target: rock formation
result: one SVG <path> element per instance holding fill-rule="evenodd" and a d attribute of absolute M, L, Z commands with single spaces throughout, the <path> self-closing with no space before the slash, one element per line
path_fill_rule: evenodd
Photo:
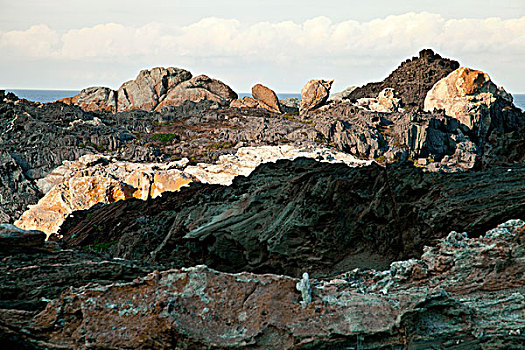
<path fill-rule="evenodd" d="M 502 130 L 510 129 L 524 122 L 520 114 L 512 104 L 513 100 L 511 95 L 506 92 L 503 88 L 499 88 L 493 83 L 488 75 L 482 71 L 461 67 L 436 83 L 426 96 L 424 103 L 424 111 L 444 110 L 446 114 L 458 120 L 479 138 L 485 138 L 489 130 L 496 128 Z"/>
<path fill-rule="evenodd" d="M 228 105 L 233 100 L 237 98 L 237 94 L 228 86 L 218 80 L 210 78 L 204 74 L 192 78 L 191 73 L 183 69 L 171 67 L 167 68 L 157 67 L 150 70 L 142 70 L 135 80 L 126 82 L 116 91 L 103 87 L 95 87 L 84 89 L 76 96 L 59 100 L 59 102 L 76 105 L 87 111 L 103 111 L 120 112 L 138 109 L 149 111 L 155 110 L 159 111 L 166 106 L 180 106 L 186 101 L 199 102 L 205 100 L 215 102 L 222 106 Z"/>
<path fill-rule="evenodd" d="M 371 164 L 369 162 L 357 159 L 350 155 L 321 148 L 297 148 L 290 146 L 264 146 L 260 147 L 246 147 L 238 149 L 235 155 L 222 155 L 215 164 L 200 163 L 195 166 L 187 166 L 188 160 L 166 163 L 135 163 L 118 161 L 101 155 L 86 155 L 73 162 L 65 161 L 63 165 L 55 169 L 46 177 L 38 181 L 39 188 L 47 194 L 35 205 L 31 205 L 14 224 L 24 230 L 40 230 L 49 235 L 57 232 L 66 217 L 74 211 L 88 209 L 98 203 L 108 204 L 121 200 L 136 198 L 144 200 L 157 197 L 167 191 L 176 191 L 194 181 L 200 181 L 213 184 L 230 185 L 236 176 L 248 176 L 259 164 L 285 159 L 294 159 L 300 157 L 307 157 L 326 162 L 339 162 L 354 166 Z"/>
<path fill-rule="evenodd" d="M 304 86 L 301 91 L 301 96 L 300 113 L 306 113 L 312 110 L 322 106 L 328 99 L 331 87 L 333 80 L 309 80 Z"/>
<path fill-rule="evenodd" d="M 383 90 L 378 94 L 377 98 L 364 98 L 358 99 L 356 105 L 370 111 L 387 113 L 391 113 L 397 110 L 401 106 L 400 104 L 401 100 L 398 98 L 396 98 L 396 93 L 392 88 L 388 88 Z"/>
<path fill-rule="evenodd" d="M 444 58 L 429 49 L 426 49 L 419 52 L 419 56 L 405 61 L 384 80 L 381 82 L 367 84 L 352 91 L 347 98 L 356 100 L 360 98 L 375 98 L 380 92 L 386 88 L 393 88 L 398 94 L 404 104 L 410 106 L 417 107 L 423 109 L 425 97 L 427 93 L 433 86 L 437 82 L 459 67 L 459 62 Z"/>
<path fill-rule="evenodd" d="M 230 107 L 237 108 L 260 108 L 265 109 L 271 112 L 277 113 L 281 113 L 281 107 L 277 96 L 274 91 L 260 84 L 256 84 L 256 85 L 252 87 L 252 97 L 247 96 L 241 99 L 238 99 L 231 102 Z"/>
<path fill-rule="evenodd" d="M 518 167 L 452 174 L 429 173 L 413 166 L 403 165 L 382 167 L 378 165 L 351 168 L 344 164 L 321 163 L 311 159 L 300 158 L 294 161 L 284 160 L 261 165 L 247 177 L 237 177 L 229 187 L 193 183 L 179 192 L 164 193 L 161 197 L 147 201 L 128 200 L 90 209 L 86 212 L 76 212 L 66 220 L 58 233 L 70 247 L 117 242 L 106 250 L 109 256 L 165 264 L 175 267 L 203 264 L 222 271 L 233 272 L 282 273 L 298 277 L 306 270 L 313 276 L 327 275 L 357 267 L 384 268 L 394 261 L 419 256 L 425 246 L 446 235 L 450 230 L 465 231 L 478 235 L 502 220 L 525 216 L 525 168 Z"/>
<path fill-rule="evenodd" d="M 12 249 L 0 251 L 4 263 L 0 267 L 6 283 L 1 284 L 2 307 L 0 311 L 0 340 L 7 348 L 75 348 L 87 346 L 97 348 L 235 348 L 248 345 L 255 349 L 344 348 L 358 346 L 365 349 L 414 346 L 437 348 L 462 346 L 498 349 L 520 348 L 523 344 L 523 336 L 525 304 L 523 294 L 525 268 L 524 221 L 513 219 L 477 238 L 469 238 L 466 233 L 452 232 L 433 247 L 428 247 L 421 258 L 394 262 L 384 271 L 357 269 L 325 279 L 308 279 L 311 286 L 311 303 L 300 305 L 304 298 L 296 288 L 299 279 L 272 274 L 230 273 L 219 272 L 203 266 L 148 272 L 148 268 L 125 260 L 105 260 L 76 251 L 34 247 L 16 256 Z M 9 239 L 3 239 L 4 247 L 12 248 Z M 45 270 L 40 267 L 52 261 Z M 58 258 L 65 264 L 55 264 Z M 30 268 L 32 273 L 23 273 Z"/>

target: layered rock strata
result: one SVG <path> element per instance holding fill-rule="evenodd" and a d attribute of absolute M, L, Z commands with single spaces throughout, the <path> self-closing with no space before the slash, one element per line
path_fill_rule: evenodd
<path fill-rule="evenodd" d="M 98 155 L 87 155 L 74 162 L 66 162 L 37 183 L 45 194 L 36 205 L 31 205 L 14 224 L 19 227 L 28 230 L 39 230 L 49 234 L 56 233 L 66 217 L 74 211 L 88 209 L 98 203 L 108 204 L 121 200 L 136 198 L 144 200 L 157 197 L 167 191 L 175 191 L 195 180 L 213 184 L 230 185 L 236 176 L 248 176 L 259 164 L 285 159 L 294 159 L 300 157 L 306 157 L 326 162 L 339 162 L 354 166 L 371 164 L 370 162 L 357 159 L 351 155 L 320 148 L 297 148 L 290 146 L 241 147 L 234 155 L 222 155 L 215 164 L 200 163 L 195 166 L 187 166 L 188 160 L 166 163 L 138 163 L 124 162 Z"/>
<path fill-rule="evenodd" d="M 132 276 L 140 269 L 125 261 L 102 261 L 91 257 L 91 264 L 76 264 L 63 270 L 76 273 L 97 283 L 79 287 L 83 280 L 72 280 L 73 288 L 60 290 L 52 277 L 43 291 L 45 308 L 22 309 L 33 296 L 26 293 L 14 293 L 10 299 L 5 299 L 0 314 L 0 340 L 7 347 L 56 348 L 75 348 L 87 346 L 97 348 L 199 348 L 210 347 L 228 349 L 248 346 L 255 349 L 322 349 L 356 347 L 369 350 L 390 347 L 519 349 L 523 344 L 525 301 L 523 291 L 525 270 L 524 223 L 519 219 L 501 225 L 478 238 L 469 238 L 466 233 L 453 232 L 426 251 L 422 258 L 395 262 L 385 271 L 357 269 L 326 279 L 310 279 L 311 291 L 307 304 L 296 286 L 298 279 L 271 274 L 260 275 L 248 273 L 232 274 L 219 272 L 202 266 L 153 272 L 128 282 L 101 281 L 89 272 L 96 268 L 104 268 L 113 279 L 112 270 L 117 265 Z M 16 260 L 7 255 L 8 264 L 0 267 L 12 273 L 4 274 L 9 282 L 27 283 L 43 276 L 53 276 L 51 271 L 43 271 L 45 275 L 23 274 L 21 266 L 27 265 L 29 259 L 47 259 L 60 256 L 64 261 L 88 261 L 87 256 L 71 251 L 42 252 L 37 254 L 30 251 Z M 12 283 L 0 286 L 1 295 L 6 295 Z"/>
<path fill-rule="evenodd" d="M 179 192 L 164 193 L 162 197 L 147 201 L 127 200 L 81 212 L 76 212 L 65 221 L 59 233 L 70 247 L 115 242 L 107 251 L 110 256 L 144 261 L 168 263 L 175 267 L 202 265 L 228 272 L 250 271 L 260 273 L 284 273 L 298 277 L 305 269 L 315 276 L 330 274 L 360 266 L 376 268 L 386 267 L 393 261 L 421 255 L 424 246 L 445 235 L 452 229 L 479 235 L 499 221 L 525 216 L 525 169 L 521 167 L 491 169 L 486 171 L 451 174 L 428 173 L 409 165 L 382 167 L 376 164 L 352 168 L 344 164 L 321 163 L 311 159 L 300 158 L 294 161 L 282 160 L 261 165 L 247 177 L 237 177 L 229 187 L 193 183 Z"/>

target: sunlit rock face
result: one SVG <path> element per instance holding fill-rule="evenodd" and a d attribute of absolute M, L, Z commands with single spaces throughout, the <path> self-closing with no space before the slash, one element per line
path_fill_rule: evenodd
<path fill-rule="evenodd" d="M 193 77 L 191 73 L 183 69 L 171 67 L 167 68 L 157 67 L 150 70 L 141 70 L 136 79 L 123 83 L 117 92 L 105 87 L 92 87 L 84 89 L 76 96 L 59 100 L 64 103 L 76 105 L 87 111 L 100 111 L 121 112 L 139 109 L 150 111 L 160 111 L 165 106 L 180 106 L 186 101 L 199 102 L 205 100 L 211 101 L 221 105 L 228 105 L 233 100 L 237 98 L 237 94 L 227 85 L 220 81 L 204 75 Z"/>
<path fill-rule="evenodd" d="M 66 162 L 38 182 L 39 188 L 47 194 L 35 205 L 31 206 L 14 224 L 20 228 L 30 230 L 40 230 L 49 234 L 57 232 L 64 219 L 74 211 L 87 209 L 98 203 L 108 204 L 121 200 L 136 198 L 144 200 L 157 197 L 167 191 L 177 191 L 194 180 L 213 184 L 230 185 L 235 177 L 241 175 L 248 176 L 259 164 L 285 159 L 294 159 L 300 157 L 314 158 L 320 161 L 345 163 L 354 166 L 367 164 L 371 162 L 357 159 L 351 155 L 327 149 L 306 148 L 302 149 L 288 146 L 241 147 L 235 155 L 222 155 L 216 164 L 199 163 L 195 166 L 186 166 L 187 160 L 165 164 L 157 163 L 136 163 L 119 161 L 100 155 L 87 155 L 74 162 Z"/>

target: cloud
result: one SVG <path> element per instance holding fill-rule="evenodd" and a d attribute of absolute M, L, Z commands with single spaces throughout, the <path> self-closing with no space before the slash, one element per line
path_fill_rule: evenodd
<path fill-rule="evenodd" d="M 444 54 L 459 58 L 476 58 L 481 62 L 492 62 L 497 58 L 519 65 L 525 55 L 525 17 L 510 19 L 491 18 L 481 19 L 446 19 L 437 14 L 422 12 L 393 16 L 361 22 L 350 20 L 335 23 L 327 17 L 312 18 L 301 23 L 291 21 L 246 23 L 233 19 L 209 17 L 186 26 L 157 23 L 136 27 L 112 23 L 59 32 L 44 25 L 33 26 L 23 31 L 0 32 L 0 49 L 5 56 L 27 59 L 43 59 L 61 62 L 74 60 L 82 62 L 109 62 L 117 64 L 124 61 L 157 62 L 211 62 L 211 66 L 237 66 L 244 65 L 272 67 L 330 65 L 334 68 L 368 65 L 372 66 L 415 54 L 422 48 L 430 47 Z"/>

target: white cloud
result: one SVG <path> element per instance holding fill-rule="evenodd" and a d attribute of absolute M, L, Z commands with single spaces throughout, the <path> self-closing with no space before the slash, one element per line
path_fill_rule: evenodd
<path fill-rule="evenodd" d="M 59 61 L 75 60 L 119 63 L 119 61 L 140 58 L 141 62 L 170 62 L 213 61 L 216 66 L 252 64 L 254 68 L 259 64 L 280 67 L 287 65 L 306 67 L 313 64 L 331 65 L 336 72 L 337 67 L 360 66 L 367 63 L 371 65 L 415 54 L 422 48 L 429 47 L 460 59 L 478 57 L 480 62 L 489 62 L 495 58 L 503 56 L 504 61 L 518 64 L 525 56 L 525 17 L 510 19 L 491 18 L 483 19 L 445 19 L 440 15 L 423 12 L 388 17 L 364 22 L 346 21 L 335 23 L 326 17 L 318 17 L 299 23 L 293 21 L 245 23 L 232 19 L 209 17 L 187 26 L 168 25 L 156 23 L 135 27 L 112 23 L 72 30 L 60 33 L 44 25 L 33 26 L 24 31 L 0 32 L 0 49 L 5 55 L 14 57 L 52 59 Z"/>

